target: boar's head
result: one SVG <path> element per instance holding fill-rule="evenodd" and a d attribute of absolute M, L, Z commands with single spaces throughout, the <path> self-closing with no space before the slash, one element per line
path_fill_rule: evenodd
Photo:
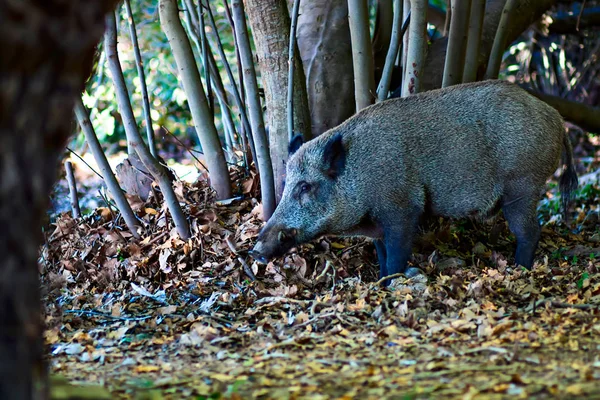
<path fill-rule="evenodd" d="M 272 216 L 260 233 L 256 245 L 250 253 L 255 259 L 263 263 L 274 257 L 280 256 L 296 245 L 306 242 L 328 233 L 335 233 L 337 215 L 344 210 L 344 199 L 340 190 L 339 177 L 345 170 L 346 152 L 340 132 L 328 135 L 323 135 L 303 145 L 300 135 L 293 138 L 290 144 L 290 156 L 286 169 L 286 178 L 284 191 L 280 202 Z"/>

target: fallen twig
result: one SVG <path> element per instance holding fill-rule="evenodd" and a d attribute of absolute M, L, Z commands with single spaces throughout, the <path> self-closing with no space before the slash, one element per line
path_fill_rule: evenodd
<path fill-rule="evenodd" d="M 573 304 L 556 301 L 552 299 L 548 298 L 549 299 L 542 299 L 538 301 L 533 303 L 532 309 L 532 313 L 535 313 L 536 309 L 544 304 L 548 304 L 552 307 L 557 308 L 572 308 L 582 310 L 587 310 L 600 309 L 600 304 L 591 304 L 587 303 L 581 304 Z"/>
<path fill-rule="evenodd" d="M 324 277 L 326 276 L 326 274 L 332 266 L 332 265 L 331 261 L 327 260 L 326 261 L 325 267 L 323 270 L 315 280 L 317 283 Z"/>
<path fill-rule="evenodd" d="M 121 316 L 117 317 L 112 315 L 96 311 L 86 310 L 65 310 L 64 313 L 70 313 L 95 317 L 100 317 L 113 320 L 124 321 L 139 321 L 148 319 L 153 318 L 153 315 L 149 315 L 140 317 L 125 317 Z"/>
<path fill-rule="evenodd" d="M 238 261 L 242 264 L 244 271 L 246 274 L 253 282 L 256 281 L 256 277 L 253 272 L 251 268 L 242 257 L 237 257 Z"/>
<path fill-rule="evenodd" d="M 320 314 L 304 322 L 294 326 L 294 328 L 302 327 L 311 324 L 319 319 L 324 318 L 333 317 L 337 317 L 337 313 L 335 312 L 329 312 L 331 313 Z"/>
<path fill-rule="evenodd" d="M 385 281 L 389 279 L 393 279 L 399 277 L 405 277 L 407 276 L 403 273 L 396 273 L 384 277 L 378 280 L 375 284 L 375 286 L 379 286 L 380 285 Z"/>

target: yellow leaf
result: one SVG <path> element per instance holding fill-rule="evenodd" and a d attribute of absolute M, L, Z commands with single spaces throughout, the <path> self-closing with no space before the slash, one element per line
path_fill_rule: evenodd
<path fill-rule="evenodd" d="M 583 390 L 581 386 L 577 384 L 575 384 L 567 387 L 566 390 L 567 393 L 573 395 L 581 395 L 583 392 Z"/>
<path fill-rule="evenodd" d="M 158 213 L 158 211 L 152 208 L 146 208 L 144 209 L 146 213 L 146 214 L 155 215 L 159 214 Z"/>
<path fill-rule="evenodd" d="M 334 249 L 344 249 L 346 246 L 340 243 L 334 242 L 332 242 L 331 245 Z"/>
<path fill-rule="evenodd" d="M 156 372 L 160 370 L 161 369 L 157 366 L 151 365 L 143 365 L 135 368 L 135 372 L 139 373 Z"/>

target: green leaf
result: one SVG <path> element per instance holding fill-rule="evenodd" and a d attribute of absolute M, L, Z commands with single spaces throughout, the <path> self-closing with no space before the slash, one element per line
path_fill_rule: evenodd
<path fill-rule="evenodd" d="M 589 279 L 589 274 L 586 272 L 585 271 L 582 275 L 582 276 L 577 283 L 578 290 L 579 289 L 583 289 L 584 281 L 588 279 Z"/>

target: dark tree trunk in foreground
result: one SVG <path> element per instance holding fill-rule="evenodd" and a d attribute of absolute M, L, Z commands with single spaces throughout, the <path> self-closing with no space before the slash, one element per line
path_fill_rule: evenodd
<path fill-rule="evenodd" d="M 70 132 L 74 99 L 79 96 L 91 69 L 94 50 L 104 30 L 104 14 L 112 8 L 116 2 L 103 0 L 47 0 L 43 2 L 27 0 L 14 1 L 0 0 L 0 99 L 0 219 L 2 235 L 0 241 L 0 399 L 46 398 L 46 369 L 43 359 L 43 326 L 41 314 L 37 260 L 41 238 L 41 222 L 48 205 L 48 196 L 56 176 L 58 158 Z"/>

